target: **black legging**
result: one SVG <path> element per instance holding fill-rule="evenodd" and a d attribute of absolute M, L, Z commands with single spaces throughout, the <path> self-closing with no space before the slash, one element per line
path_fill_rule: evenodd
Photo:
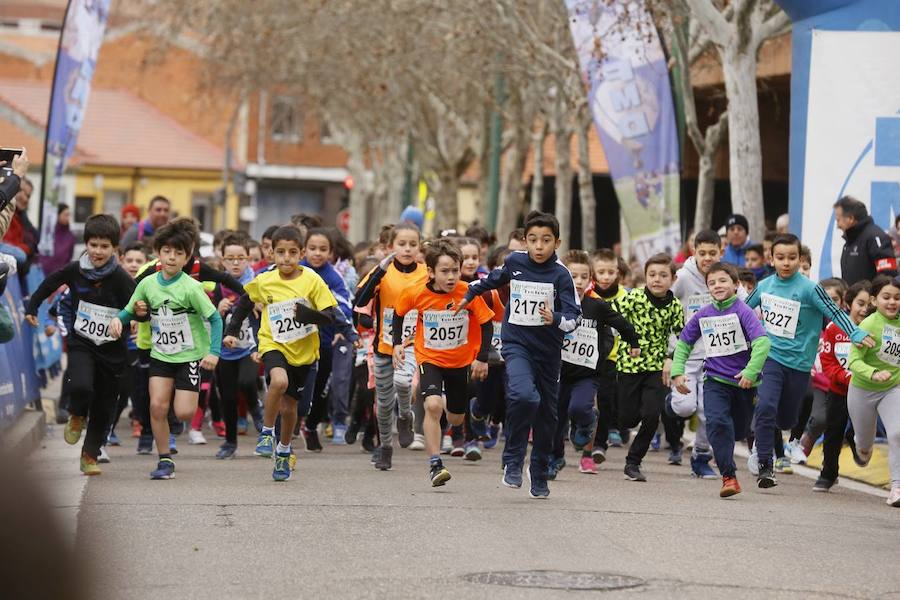
<path fill-rule="evenodd" d="M 328 401 L 327 385 L 331 375 L 332 365 L 332 350 L 330 346 L 322 346 L 320 349 L 320 357 L 318 363 L 318 368 L 309 413 L 306 419 L 306 430 L 313 431 L 326 417 Z"/>
<path fill-rule="evenodd" d="M 233 444 L 237 443 L 238 398 L 240 392 L 244 394 L 250 413 L 253 414 L 253 408 L 258 405 L 257 383 L 258 373 L 258 366 L 250 357 L 250 355 L 237 360 L 219 360 L 216 371 L 217 386 L 221 399 L 222 409 L 226 430 L 226 441 Z"/>

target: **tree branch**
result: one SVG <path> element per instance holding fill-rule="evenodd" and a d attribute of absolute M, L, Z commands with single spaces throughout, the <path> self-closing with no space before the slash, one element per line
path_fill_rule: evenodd
<path fill-rule="evenodd" d="M 685 0 L 692 12 L 692 16 L 696 18 L 712 42 L 719 46 L 725 46 L 728 42 L 730 35 L 731 26 L 720 11 L 715 6 L 711 0 Z"/>

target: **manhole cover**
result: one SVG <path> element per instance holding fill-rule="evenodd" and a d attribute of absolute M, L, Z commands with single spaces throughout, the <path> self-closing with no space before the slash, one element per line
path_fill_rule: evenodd
<path fill-rule="evenodd" d="M 534 571 L 501 571 L 466 574 L 463 579 L 473 583 L 519 587 L 553 589 L 574 590 L 613 590 L 631 588 L 643 585 L 645 581 L 639 578 L 609 573 L 557 571 L 549 570 L 538 570 Z"/>

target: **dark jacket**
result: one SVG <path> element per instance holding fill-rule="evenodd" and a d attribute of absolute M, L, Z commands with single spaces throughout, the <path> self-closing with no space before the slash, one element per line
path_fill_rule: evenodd
<path fill-rule="evenodd" d="M 877 274 L 885 274 L 891 276 L 897 276 L 897 263 L 892 242 L 889 236 L 867 216 L 844 233 L 845 244 L 841 256 L 841 276 L 850 286 L 863 279 L 872 280 Z"/>

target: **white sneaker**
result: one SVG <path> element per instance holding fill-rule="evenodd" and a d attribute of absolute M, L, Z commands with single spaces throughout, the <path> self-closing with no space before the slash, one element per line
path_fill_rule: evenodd
<path fill-rule="evenodd" d="M 791 462 L 795 464 L 806 464 L 807 460 L 807 457 L 798 440 L 794 440 L 789 442 L 784 446 L 785 456 L 790 458 Z"/>
<path fill-rule="evenodd" d="M 896 507 L 900 507 L 900 486 L 895 486 L 892 487 L 889 497 L 886 502 L 889 506 Z"/>
<path fill-rule="evenodd" d="M 751 453 L 748 458 L 747 465 L 748 471 L 754 476 L 759 476 L 759 466 L 758 457 L 755 445 L 754 446 Z"/>
<path fill-rule="evenodd" d="M 453 447 L 452 440 L 451 436 L 447 435 L 442 436 L 441 449 L 441 454 L 448 454 L 452 451 Z"/>
<path fill-rule="evenodd" d="M 192 445 L 202 445 L 207 443 L 207 441 L 203 435 L 201 431 L 190 429 L 188 436 L 188 443 Z"/>
<path fill-rule="evenodd" d="M 408 447 L 409 450 L 418 451 L 423 451 L 425 448 L 425 439 L 423 434 L 414 433 L 414 438 L 412 442 Z"/>
<path fill-rule="evenodd" d="M 110 457 L 106 451 L 105 447 L 101 447 L 97 461 L 99 463 L 110 463 Z"/>

